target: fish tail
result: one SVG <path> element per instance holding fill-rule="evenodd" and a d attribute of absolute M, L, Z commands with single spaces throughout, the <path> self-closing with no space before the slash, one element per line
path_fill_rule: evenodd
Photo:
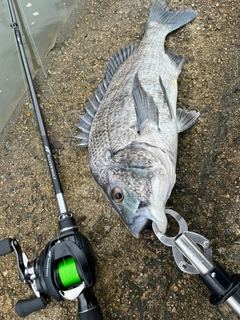
<path fill-rule="evenodd" d="M 195 11 L 191 9 L 184 9 L 177 11 L 170 11 L 170 10 L 165 0 L 155 0 L 151 8 L 149 16 L 147 21 L 147 25 L 155 24 L 158 23 L 158 24 L 168 26 L 166 33 L 167 34 L 183 26 L 193 20 L 197 15 L 197 11 Z"/>

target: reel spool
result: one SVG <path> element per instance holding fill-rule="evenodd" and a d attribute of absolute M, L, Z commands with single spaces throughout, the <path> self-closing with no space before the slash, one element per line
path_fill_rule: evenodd
<path fill-rule="evenodd" d="M 79 284 L 82 283 L 82 280 L 79 275 L 79 270 L 78 272 L 76 262 L 73 257 L 68 257 L 68 258 L 60 260 L 57 267 L 58 276 L 61 284 L 62 284 L 64 288 L 70 288 Z"/>

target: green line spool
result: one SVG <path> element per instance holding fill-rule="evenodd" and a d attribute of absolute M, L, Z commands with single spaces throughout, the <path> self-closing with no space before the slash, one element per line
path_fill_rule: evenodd
<path fill-rule="evenodd" d="M 69 257 L 61 260 L 58 264 L 58 273 L 60 280 L 62 284 L 65 288 L 68 288 L 81 282 L 83 282 L 82 281 L 78 273 L 76 263 L 74 259 L 75 258 Z"/>

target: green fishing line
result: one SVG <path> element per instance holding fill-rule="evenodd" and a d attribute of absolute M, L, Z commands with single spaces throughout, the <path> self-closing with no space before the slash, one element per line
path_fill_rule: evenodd
<path fill-rule="evenodd" d="M 63 259 L 59 262 L 58 267 L 58 272 L 60 280 L 62 284 L 65 288 L 71 287 L 71 286 L 81 282 L 82 281 L 78 273 L 75 260 L 71 257 L 68 258 L 64 259 Z"/>

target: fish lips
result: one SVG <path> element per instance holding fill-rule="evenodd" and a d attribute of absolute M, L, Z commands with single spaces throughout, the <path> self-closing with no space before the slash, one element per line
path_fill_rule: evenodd
<path fill-rule="evenodd" d="M 144 207 L 140 207 L 135 214 L 135 216 L 133 222 L 129 227 L 129 228 L 131 232 L 134 237 L 139 238 L 139 235 L 140 233 L 144 228 L 147 224 L 149 220 L 149 216 L 150 216 L 147 206 L 142 206 Z"/>
<path fill-rule="evenodd" d="M 133 236 L 137 238 L 139 237 L 139 234 L 144 228 L 148 222 L 150 220 L 156 223 L 160 232 L 164 233 L 166 232 L 167 224 L 167 220 L 164 208 L 158 210 L 150 205 L 150 206 L 145 205 L 145 206 L 140 203 L 139 207 L 136 213 L 132 223 L 129 227 L 130 230 Z M 161 208 L 161 206 L 158 207 Z"/>

